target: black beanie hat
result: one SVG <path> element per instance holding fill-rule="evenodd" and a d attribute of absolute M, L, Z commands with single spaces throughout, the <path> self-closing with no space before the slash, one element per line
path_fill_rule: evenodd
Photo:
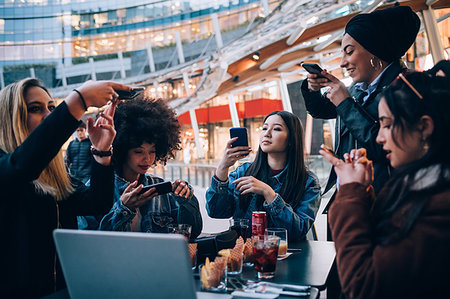
<path fill-rule="evenodd" d="M 359 14 L 352 18 L 347 24 L 344 32 L 347 33 L 368 51 L 380 59 L 387 62 L 391 62 L 402 57 L 411 46 L 415 40 L 420 27 L 420 21 L 418 17 L 409 6 L 396 6 L 394 7 L 375 11 L 369 14 Z"/>

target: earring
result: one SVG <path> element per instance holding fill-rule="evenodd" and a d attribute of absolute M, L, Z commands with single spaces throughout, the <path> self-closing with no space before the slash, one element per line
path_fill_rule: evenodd
<path fill-rule="evenodd" d="M 374 61 L 374 57 L 373 57 L 371 58 L 370 59 L 370 63 L 372 67 L 375 71 L 377 71 L 377 67 L 375 65 L 373 59 Z"/>
<path fill-rule="evenodd" d="M 422 137 L 421 140 L 422 147 L 424 152 L 427 153 L 429 149 L 429 142 L 428 144 L 427 139 Z"/>
<path fill-rule="evenodd" d="M 375 65 L 374 60 L 377 58 L 373 57 L 370 59 L 370 63 L 373 69 L 376 71 L 379 69 L 381 70 L 383 67 L 383 62 L 382 64 L 381 60 L 377 59 L 378 61 L 378 67 Z"/>

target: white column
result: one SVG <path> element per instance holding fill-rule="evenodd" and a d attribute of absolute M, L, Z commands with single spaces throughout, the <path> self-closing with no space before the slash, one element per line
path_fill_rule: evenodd
<path fill-rule="evenodd" d="M 0 86 L 2 90 L 3 88 L 4 90 L 5 86 L 3 71 L 3 67 L 0 67 Z"/>
<path fill-rule="evenodd" d="M 150 42 L 148 43 L 147 44 L 147 52 L 149 63 L 150 70 L 153 74 L 156 70 L 154 60 L 151 44 Z"/>
<path fill-rule="evenodd" d="M 229 93 L 228 98 L 230 113 L 233 126 L 234 127 L 240 127 L 240 124 L 235 101 L 232 93 Z"/>
<path fill-rule="evenodd" d="M 283 107 L 284 110 L 292 113 L 292 108 L 290 98 L 288 91 L 286 82 L 282 76 L 279 81 L 279 84 Z"/>
<path fill-rule="evenodd" d="M 185 60 L 182 46 L 180 34 L 177 30 L 175 33 L 176 40 L 177 52 L 178 52 L 179 64 L 181 64 L 185 63 Z"/>
<path fill-rule="evenodd" d="M 200 158 L 204 158 L 203 152 L 201 146 L 199 134 L 199 130 L 195 112 L 195 109 L 190 109 L 189 111 L 192 127 L 194 132 L 195 142 L 197 150 L 198 157 Z M 181 42 L 180 34 L 178 31 L 175 33 L 178 55 L 179 59 L 179 63 L 181 64 L 185 62 L 184 55 Z M 184 72 L 183 74 L 183 78 L 185 89 L 187 96 L 188 98 L 190 94 L 189 85 L 189 79 L 188 74 Z"/>
<path fill-rule="evenodd" d="M 220 49 L 223 47 L 223 42 L 221 34 L 220 25 L 218 19 L 218 17 L 216 13 L 213 13 L 211 16 L 213 24 L 215 35 L 215 39 L 217 44 L 217 48 Z"/>
<path fill-rule="evenodd" d="M 124 68 L 123 54 L 120 50 L 118 53 L 118 57 L 120 65 L 120 70 L 121 78 L 124 79 L 126 78 L 125 67 Z"/>
<path fill-rule="evenodd" d="M 30 74 L 31 78 L 35 78 L 36 77 L 35 73 L 35 69 L 33 68 L 34 67 L 30 68 Z"/>
<path fill-rule="evenodd" d="M 437 25 L 436 18 L 433 9 L 429 6 L 428 9 L 422 11 L 425 25 L 425 29 L 427 34 L 428 39 L 433 60 L 435 64 L 439 61 L 445 59 L 444 50 L 440 36 L 439 29 Z"/>
<path fill-rule="evenodd" d="M 158 80 L 154 80 L 153 83 L 153 84 L 155 91 L 155 98 L 157 99 L 159 98 L 159 94 L 158 89 L 159 84 Z"/>
<path fill-rule="evenodd" d="M 270 11 L 268 0 L 261 0 L 262 6 L 263 4 L 264 11 L 264 15 L 265 17 L 269 15 Z"/>
<path fill-rule="evenodd" d="M 313 123 L 313 119 L 311 115 L 309 114 L 307 114 L 305 129 L 305 145 L 304 150 L 305 154 L 309 154 L 311 153 L 312 135 Z"/>
<path fill-rule="evenodd" d="M 89 61 L 91 72 L 91 79 L 95 81 L 96 81 L 96 75 L 95 70 L 94 61 L 92 57 L 91 58 L 90 56 Z"/>
<path fill-rule="evenodd" d="M 201 159 L 204 158 L 203 152 L 202 150 L 200 141 L 199 136 L 199 130 L 195 112 L 195 109 L 190 109 L 189 111 L 192 127 L 194 132 L 195 142 L 197 150 L 198 157 Z"/>
<path fill-rule="evenodd" d="M 65 63 L 63 63 L 65 62 L 61 63 L 61 70 L 62 84 L 65 89 L 67 86 L 67 80 L 65 70 Z"/>

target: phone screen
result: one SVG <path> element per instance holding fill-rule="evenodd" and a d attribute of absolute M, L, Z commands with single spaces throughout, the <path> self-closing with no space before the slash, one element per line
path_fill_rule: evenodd
<path fill-rule="evenodd" d="M 240 146 L 248 146 L 248 140 L 247 129 L 244 127 L 233 127 L 235 128 L 230 128 L 230 138 L 238 137 L 238 139 L 234 141 L 232 145 L 233 147 Z"/>
<path fill-rule="evenodd" d="M 306 71 L 312 74 L 315 74 L 319 76 L 316 78 L 326 78 L 321 73 L 323 70 L 318 64 L 304 63 L 303 62 L 302 66 Z"/>
<path fill-rule="evenodd" d="M 163 182 L 150 185 L 143 186 L 142 190 L 140 191 L 140 195 L 141 194 L 147 191 L 152 188 L 156 188 L 156 192 L 160 195 L 172 192 L 172 186 L 171 182 L 167 181 L 165 182 Z"/>
<path fill-rule="evenodd" d="M 143 87 L 135 87 L 130 91 L 118 90 L 116 91 L 119 96 L 118 98 L 122 100 L 128 100 L 133 99 L 143 92 L 146 89 Z"/>

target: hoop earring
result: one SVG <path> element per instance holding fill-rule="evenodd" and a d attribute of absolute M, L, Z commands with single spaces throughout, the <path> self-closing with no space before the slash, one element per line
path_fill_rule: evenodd
<path fill-rule="evenodd" d="M 381 70 L 383 68 L 383 64 L 382 64 L 381 60 L 378 59 L 378 68 L 375 64 L 374 61 L 375 57 L 373 57 L 370 59 L 370 63 L 373 69 L 376 71 L 379 69 Z"/>

